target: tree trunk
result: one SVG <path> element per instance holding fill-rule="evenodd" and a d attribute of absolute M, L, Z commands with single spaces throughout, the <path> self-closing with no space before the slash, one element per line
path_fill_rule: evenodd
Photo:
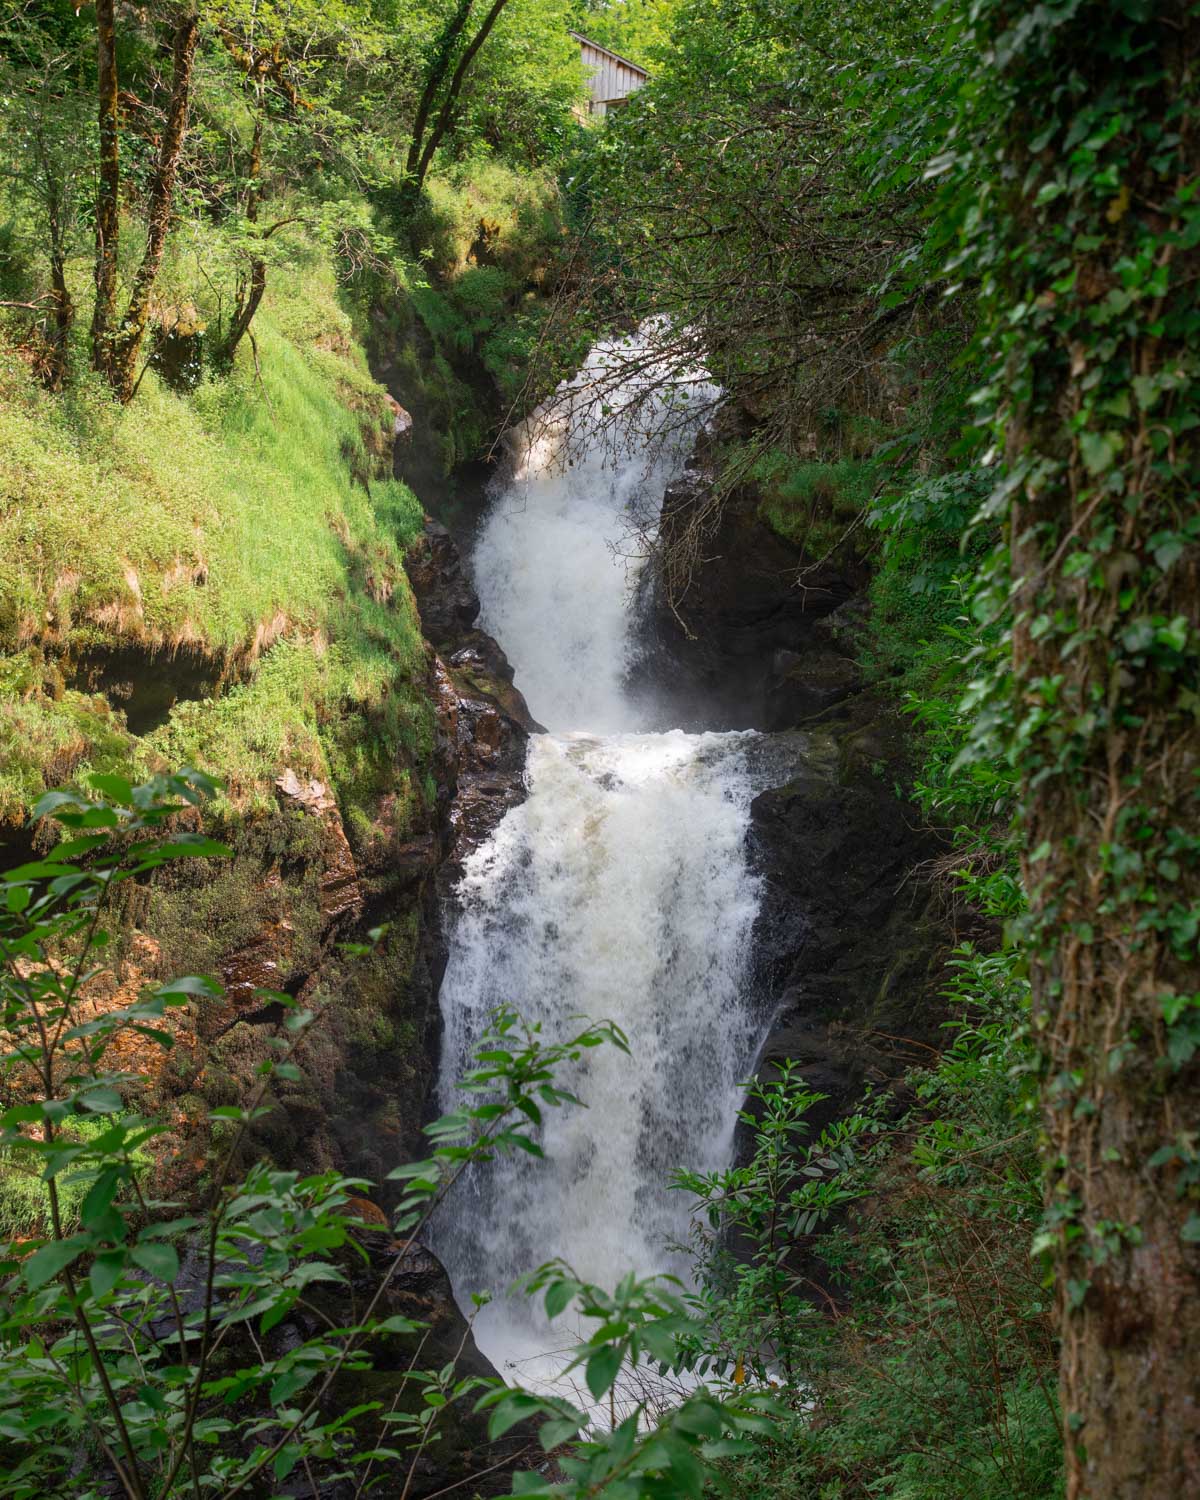
<path fill-rule="evenodd" d="M 172 212 L 175 181 L 186 130 L 195 50 L 198 36 L 198 16 L 191 15 L 179 20 L 173 42 L 172 88 L 158 159 L 150 193 L 146 244 L 121 327 L 115 341 L 108 376 L 119 399 L 127 404 L 136 388 L 135 369 L 147 326 L 151 294 L 161 265 Z"/>
<path fill-rule="evenodd" d="M 474 0 L 460 0 L 456 10 L 444 29 L 431 62 L 414 121 L 406 166 L 407 176 L 415 180 L 422 154 L 427 123 L 438 92 L 448 71 L 454 48 L 466 25 Z"/>
<path fill-rule="evenodd" d="M 508 0 L 495 0 L 492 6 L 485 16 L 477 32 L 462 54 L 448 87 L 433 129 L 429 135 L 416 169 L 415 186 L 418 193 L 422 187 L 434 154 L 448 127 L 463 84 L 473 59 L 482 46 Z"/>
<path fill-rule="evenodd" d="M 256 256 L 251 259 L 250 274 L 246 281 L 240 284 L 228 332 L 220 347 L 219 360 L 224 365 L 231 364 L 242 339 L 247 333 L 264 295 L 266 286 L 266 263 L 264 257 Z M 246 218 L 249 223 L 257 225 L 261 198 L 260 180 L 262 165 L 263 117 L 261 110 L 256 117 L 249 168 L 250 182 L 246 207 Z"/>
<path fill-rule="evenodd" d="M 51 286 L 54 299 L 53 324 L 47 361 L 41 378 L 50 391 L 62 391 L 67 381 L 70 341 L 76 314 L 76 308 L 68 285 L 66 271 L 71 227 L 74 217 L 73 193 L 67 173 L 56 170 L 58 164 L 42 130 L 35 129 L 33 137 L 37 163 L 42 179 L 46 218 Z"/>
<path fill-rule="evenodd" d="M 91 329 L 92 367 L 111 376 L 112 343 L 116 314 L 116 294 L 119 239 L 119 198 L 120 182 L 118 116 L 118 83 L 115 47 L 114 0 L 96 0 L 98 49 L 99 162 L 96 220 L 95 299 Z"/>
<path fill-rule="evenodd" d="M 990 326 L 1006 451 L 1005 499 L 1013 617 L 1011 744 L 1019 775 L 1030 917 L 1034 1023 L 1043 1049 L 1047 1184 L 1045 1244 L 1054 1257 L 1062 1344 L 1060 1375 L 1069 1500 L 1138 1500 L 1200 1494 L 1200 957 L 1200 730 L 1200 527 L 1195 523 L 1200 464 L 1193 420 L 1200 393 L 1200 319 L 1196 316 L 1200 215 L 1189 196 L 1200 171 L 1196 126 L 1197 18 L 1188 0 L 1145 7 L 1089 0 L 1053 11 L 1008 0 L 984 0 L 981 51 L 998 82 L 978 137 L 1000 162 L 978 233 L 994 299 Z"/>
<path fill-rule="evenodd" d="M 75 320 L 75 308 L 66 279 L 66 260 L 61 228 L 52 217 L 50 265 L 52 287 L 55 299 L 51 357 L 47 367 L 45 381 L 47 388 L 53 391 L 61 391 L 66 384 L 71 331 Z"/>

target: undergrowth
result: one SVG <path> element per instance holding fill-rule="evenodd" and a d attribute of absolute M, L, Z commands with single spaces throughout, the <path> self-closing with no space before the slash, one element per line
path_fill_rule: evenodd
<path fill-rule="evenodd" d="M 701 1237 L 701 1294 L 716 1345 L 737 1353 L 758 1379 L 771 1380 L 790 1413 L 779 1430 L 730 1472 L 742 1500 L 868 1500 L 1012 1500 L 1058 1500 L 1063 1488 L 1052 1293 L 1034 1245 L 1042 1214 L 1036 1072 L 1025 955 L 1015 934 L 1025 907 L 1011 836 L 1013 774 L 1005 762 L 965 758 L 970 679 L 995 647 L 973 621 L 968 559 L 991 539 L 970 533 L 981 476 L 967 472 L 913 475 L 883 492 L 871 515 L 877 541 L 869 620 L 857 644 L 875 687 L 894 692 L 914 721 L 912 797 L 948 843 L 931 876 L 976 934 L 948 959 L 943 1043 L 928 1063 L 868 1093 L 857 1112 L 813 1144 L 800 1144 L 809 1100 L 785 1070 L 778 1100 L 761 1086 L 754 1161 L 724 1184 L 723 1215 L 763 1253 L 737 1259 Z M 790 1168 L 781 1174 L 765 1121 L 777 1116 L 791 1132 Z M 784 481 L 801 501 L 813 479 L 802 465 Z M 754 1239 L 756 1223 L 783 1236 L 784 1253 Z M 757 1220 L 745 1203 L 761 1195 Z M 848 461 L 823 466 L 833 477 Z"/>

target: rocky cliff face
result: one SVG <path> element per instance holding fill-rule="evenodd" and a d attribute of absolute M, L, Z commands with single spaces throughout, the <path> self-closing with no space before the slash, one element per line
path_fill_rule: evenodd
<path fill-rule="evenodd" d="M 959 936 L 922 872 L 945 845 L 899 790 L 907 774 L 905 728 L 896 704 L 866 687 L 858 661 L 868 603 L 866 566 L 853 554 L 815 561 L 767 525 L 753 484 L 730 496 L 686 596 L 674 611 L 659 599 L 651 613 L 651 642 L 643 670 L 670 690 L 687 715 L 707 726 L 760 729 L 768 737 L 758 752 L 778 784 L 758 796 L 752 808 L 753 861 L 764 878 L 765 895 L 756 930 L 756 986 L 771 1027 L 759 1071 L 787 1057 L 800 1062 L 807 1085 L 829 1097 L 811 1119 L 816 1127 L 850 1108 L 867 1079 L 895 1078 L 937 1035 L 944 959 Z M 664 498 L 663 534 L 668 541 L 702 505 L 710 480 L 712 438 L 705 437 L 688 474 Z"/>
<path fill-rule="evenodd" d="M 486 839 L 507 810 L 522 799 L 527 736 L 538 729 L 521 694 L 513 685 L 513 668 L 494 639 L 474 626 L 481 606 L 466 576 L 458 549 L 445 527 L 428 519 L 421 542 L 409 552 L 406 565 L 420 611 L 424 633 L 429 644 L 437 714 L 438 804 L 441 816 L 441 855 L 438 868 L 439 889 L 447 892 L 460 872 L 463 860 Z"/>

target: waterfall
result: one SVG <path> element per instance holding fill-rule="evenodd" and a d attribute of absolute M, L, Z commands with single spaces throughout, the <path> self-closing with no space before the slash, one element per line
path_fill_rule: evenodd
<path fill-rule="evenodd" d="M 680 475 L 704 413 L 719 393 L 699 372 L 659 387 L 669 374 L 652 358 L 652 329 L 639 337 L 597 344 L 574 380 L 545 408 L 513 434 L 514 474 L 493 502 L 474 550 L 474 573 L 482 607 L 480 625 L 499 641 L 517 671 L 519 685 L 537 720 L 557 732 L 616 733 L 645 727 L 624 691 L 625 678 L 637 655 L 636 583 L 645 559 L 639 538 L 654 528 L 666 485 Z"/>
<path fill-rule="evenodd" d="M 500 1296 L 512 1279 L 559 1255 L 584 1278 L 612 1287 L 624 1272 L 686 1271 L 687 1203 L 668 1186 L 673 1167 L 717 1170 L 730 1161 L 734 1121 L 757 1038 L 745 992 L 749 935 L 758 907 L 758 887 L 744 854 L 752 792 L 744 734 L 645 732 L 623 683 L 637 653 L 635 586 L 641 560 L 624 545 L 631 533 L 651 528 L 666 484 L 679 474 L 712 391 L 699 376 L 664 402 L 645 371 L 601 402 L 593 383 L 642 344 L 598 345 L 556 409 L 556 421 L 526 434 L 511 479 L 496 496 L 473 557 L 484 622 L 511 658 L 533 714 L 551 730 L 531 737 L 527 767 L 528 797 L 465 862 L 441 995 L 444 1024 L 442 1103 L 455 1107 L 455 1087 L 494 1007 L 506 1002 L 558 1039 L 579 1015 L 616 1021 L 630 1036 L 632 1057 L 608 1047 L 593 1050 L 567 1084 L 589 1107 L 548 1112 L 544 1161 L 505 1159 L 476 1171 L 456 1191 L 435 1230 L 435 1242 L 464 1306 L 476 1290 L 498 1293 L 475 1322 L 477 1342 L 494 1363 L 528 1381 L 553 1374 L 552 1348 L 572 1340 L 545 1326 L 526 1299 Z"/>

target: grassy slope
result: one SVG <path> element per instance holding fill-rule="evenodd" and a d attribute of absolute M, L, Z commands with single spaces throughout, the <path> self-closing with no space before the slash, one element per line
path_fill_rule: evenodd
<path fill-rule="evenodd" d="M 370 375 L 356 333 L 370 324 L 397 394 L 428 415 L 423 433 L 445 465 L 477 454 L 495 403 L 449 363 L 478 364 L 492 335 L 527 341 L 537 321 L 528 302 L 561 235 L 552 178 L 486 163 L 460 164 L 430 190 L 427 266 L 359 277 L 353 318 L 327 260 L 299 224 L 273 239 L 267 297 L 234 373 L 181 397 L 147 374 L 131 407 L 120 411 L 84 367 L 90 267 L 82 255 L 71 269 L 79 308 L 75 376 L 67 396 L 47 397 L 0 335 L 0 846 L 37 793 L 102 768 L 131 772 L 190 762 L 225 779 L 227 793 L 214 828 L 236 851 L 220 866 L 168 872 L 120 916 L 119 963 L 127 987 L 181 972 L 222 972 L 230 961 L 281 987 L 305 987 L 323 1022 L 278 1110 L 258 1126 L 252 1147 L 281 1163 L 333 1162 L 375 1178 L 413 1148 L 428 1071 L 429 984 L 420 961 L 417 895 L 391 852 L 433 817 L 432 713 L 419 623 L 401 559 L 422 521 L 419 503 L 390 477 L 393 410 Z M 244 1098 L 269 1047 L 269 1028 L 224 1022 L 177 1045 L 147 1097 L 174 1122 L 161 1163 L 177 1192 L 203 1167 L 207 1109 Z M 351 961 L 337 954 L 322 889 L 332 850 L 323 823 L 276 803 L 271 782 L 283 767 L 330 782 L 340 805 L 371 919 L 383 918 L 388 934 L 369 957 Z M 195 273 L 198 255 L 219 282 L 223 244 L 202 226 L 199 245 L 176 244 L 162 295 L 215 317 Z M 0 1223 L 33 1222 L 37 1196 L 0 1159 Z M 132 735 L 126 718 L 144 727 L 162 688 L 183 694 L 158 727 Z"/>
<path fill-rule="evenodd" d="M 44 783 L 115 762 L 193 761 L 225 777 L 236 806 L 262 800 L 280 765 L 329 778 L 352 807 L 402 751 L 418 759 L 430 742 L 419 625 L 402 567 L 402 545 L 420 528 L 420 508 L 411 493 L 387 477 L 391 416 L 384 394 L 367 373 L 327 263 L 312 251 L 276 274 L 256 328 L 261 379 L 247 346 L 231 380 L 206 383 L 191 398 L 174 395 L 148 374 L 133 405 L 120 411 L 84 376 L 67 399 L 42 396 L 14 356 L 0 362 L 0 791 L 0 819 L 13 819 Z M 231 687 L 211 700 L 178 704 L 168 724 L 134 744 L 119 713 L 67 685 L 78 652 L 97 643 L 199 653 Z"/>

